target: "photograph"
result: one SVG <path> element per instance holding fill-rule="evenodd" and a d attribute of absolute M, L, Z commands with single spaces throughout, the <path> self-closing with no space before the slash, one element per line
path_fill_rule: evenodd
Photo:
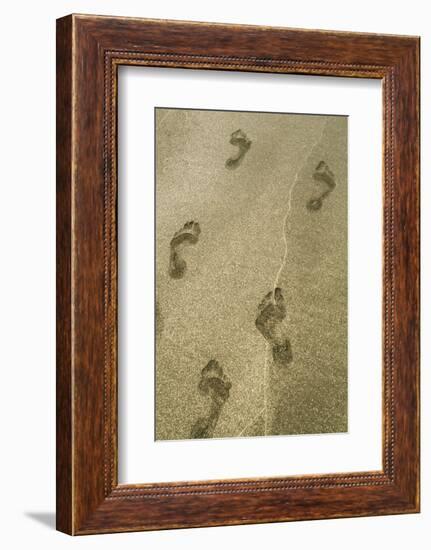
<path fill-rule="evenodd" d="M 348 116 L 186 109 L 155 107 L 155 139 L 156 353 L 156 440 L 246 437 L 347 432 L 348 427 L 347 300 L 348 257 L 347 253 L 348 147 Z"/>

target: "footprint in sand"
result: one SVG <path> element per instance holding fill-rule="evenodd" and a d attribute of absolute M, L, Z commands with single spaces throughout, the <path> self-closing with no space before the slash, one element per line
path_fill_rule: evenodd
<path fill-rule="evenodd" d="M 313 198 L 308 201 L 306 205 L 308 210 L 314 212 L 320 210 L 323 204 L 323 200 L 336 188 L 336 184 L 333 172 L 329 168 L 325 161 L 320 161 L 315 170 L 313 177 L 315 181 L 324 183 L 328 187 L 324 190 L 323 190 L 319 197 Z"/>
<path fill-rule="evenodd" d="M 230 381 L 224 374 L 222 368 L 216 360 L 211 359 L 201 372 L 201 377 L 198 385 L 198 389 L 201 394 L 205 396 L 209 396 L 211 401 L 208 415 L 200 418 L 196 421 L 191 430 L 191 438 L 197 439 L 208 438 L 212 437 L 223 406 L 229 397 L 231 385 Z"/>
<path fill-rule="evenodd" d="M 245 155 L 250 148 L 252 143 L 247 137 L 245 133 L 240 129 L 232 133 L 230 140 L 230 144 L 239 148 L 236 154 L 227 159 L 225 164 L 226 168 L 233 170 L 237 168 L 241 163 Z"/>
<path fill-rule="evenodd" d="M 269 292 L 258 306 L 258 315 L 255 322 L 257 328 L 266 340 L 271 346 L 273 359 L 275 364 L 283 367 L 291 363 L 293 358 L 291 345 L 286 333 L 283 321 L 286 316 L 286 308 L 281 288 L 276 287 L 275 292 Z"/>
<path fill-rule="evenodd" d="M 186 262 L 182 257 L 183 249 L 187 246 L 197 244 L 201 230 L 198 222 L 191 221 L 184 224 L 183 228 L 176 232 L 170 243 L 170 250 L 169 273 L 170 276 L 175 279 L 179 279 L 184 276 L 187 266 Z"/>

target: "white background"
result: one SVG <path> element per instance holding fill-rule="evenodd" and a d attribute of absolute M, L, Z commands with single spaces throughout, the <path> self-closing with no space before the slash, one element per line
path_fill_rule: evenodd
<path fill-rule="evenodd" d="M 375 236 L 382 234 L 382 189 L 380 184 L 382 171 L 382 88 L 379 80 L 234 73 L 208 71 L 202 72 L 154 68 L 122 67 L 119 74 L 119 353 L 119 481 L 125 483 L 238 478 L 382 470 L 381 401 L 382 392 L 381 337 L 382 331 L 381 296 L 382 241 Z M 349 396 L 348 433 L 257 438 L 231 438 L 219 440 L 154 441 L 154 350 L 141 335 L 154 333 L 154 272 L 147 267 L 153 261 L 154 221 L 154 106 L 182 107 L 279 112 L 288 109 L 295 113 L 348 114 L 349 182 L 348 198 L 349 252 L 349 333 L 348 344 Z"/>
<path fill-rule="evenodd" d="M 422 35 L 422 125 L 422 151 L 431 151 L 430 98 L 431 35 L 427 2 L 418 0 L 347 3 L 343 0 L 288 2 L 259 2 L 222 0 L 215 2 L 162 0 L 143 2 L 128 0 L 27 2 L 17 1 L 2 5 L 2 79 L 0 113 L 2 158 L 0 216 L 1 253 L 0 294 L 2 383 L 0 400 L 1 444 L 1 543 L 6 549 L 25 548 L 61 549 L 66 547 L 93 548 L 233 548 L 239 545 L 249 548 L 269 547 L 355 549 L 386 547 L 391 549 L 428 548 L 430 541 L 425 539 L 431 521 L 430 432 L 431 398 L 430 383 L 431 341 L 425 337 L 422 344 L 423 427 L 422 515 L 352 519 L 163 532 L 97 536 L 73 539 L 54 531 L 54 461 L 55 361 L 54 344 L 55 184 L 55 18 L 73 12 L 155 17 L 359 31 L 413 34 Z M 423 154 L 422 181 L 422 249 L 422 328 L 425 335 L 431 332 L 431 216 L 430 165 Z"/>

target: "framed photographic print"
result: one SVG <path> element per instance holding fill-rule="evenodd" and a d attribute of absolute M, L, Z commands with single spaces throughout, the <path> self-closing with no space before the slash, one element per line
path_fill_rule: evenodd
<path fill-rule="evenodd" d="M 415 37 L 77 15 L 57 20 L 57 528 L 68 535 L 419 512 L 419 39 Z"/>

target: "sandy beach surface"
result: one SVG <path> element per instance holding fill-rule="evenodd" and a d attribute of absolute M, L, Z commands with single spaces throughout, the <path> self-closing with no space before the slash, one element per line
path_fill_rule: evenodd
<path fill-rule="evenodd" d="M 157 311 L 156 356 L 156 439 L 188 439 L 197 420 L 208 416 L 215 395 L 198 390 L 202 370 L 212 359 L 222 368 L 225 385 L 229 384 L 228 397 L 218 404 L 216 423 L 211 432 L 211 438 L 339 432 L 347 431 L 347 117 L 215 111 L 156 109 L 156 289 Z M 276 287 L 281 288 L 286 314 L 276 328 L 290 342 L 292 358 L 283 365 L 274 360 L 272 346 L 256 327 L 259 302 Z M 187 267 L 181 277 L 172 277 L 169 271 L 173 235 L 191 221 L 199 224 L 200 232 L 196 243 L 177 248 Z M 226 167 L 227 159 L 234 157 L 239 148 L 230 143 L 231 134 L 240 129 L 252 143 L 235 168 Z M 313 176 L 322 161 L 330 168 L 335 186 Z M 326 195 L 314 209 L 309 206 L 326 191 Z"/>

